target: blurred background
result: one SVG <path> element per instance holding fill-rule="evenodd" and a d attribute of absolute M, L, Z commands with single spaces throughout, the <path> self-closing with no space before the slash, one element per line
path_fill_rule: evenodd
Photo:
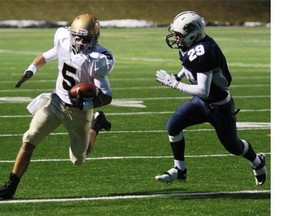
<path fill-rule="evenodd" d="M 196 11 L 205 18 L 206 22 L 229 22 L 235 24 L 240 24 L 244 22 L 261 22 L 270 23 L 270 14 L 271 4 L 270 0 L 177 0 L 179 1 L 171 0 L 0 0 L 0 20 L 15 20 L 26 19 L 52 21 L 72 21 L 76 15 L 84 13 L 91 13 L 96 15 L 99 20 L 124 19 L 135 19 L 151 21 L 159 24 L 165 25 L 169 24 L 176 14 L 182 11 L 188 10 L 192 10 Z"/>

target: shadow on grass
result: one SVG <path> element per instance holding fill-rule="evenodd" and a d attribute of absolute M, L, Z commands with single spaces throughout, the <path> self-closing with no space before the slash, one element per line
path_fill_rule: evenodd
<path fill-rule="evenodd" d="M 271 198 L 271 194 L 269 190 L 252 190 L 242 191 L 210 192 L 183 192 L 183 189 L 172 189 L 174 190 L 168 189 L 170 190 L 149 191 L 141 192 L 127 193 L 111 194 L 108 196 L 141 196 L 146 197 L 144 196 L 151 197 L 176 197 L 182 200 L 197 199 L 215 199 L 219 198 L 238 199 L 269 199 Z"/>
<path fill-rule="evenodd" d="M 213 199 L 221 198 L 234 199 L 254 199 L 252 200 L 259 199 L 270 199 L 271 197 L 271 196 L 270 192 L 264 193 L 263 192 L 259 193 L 255 192 L 256 193 L 244 192 L 240 193 L 226 192 L 217 192 L 215 193 L 202 193 L 187 195 L 183 195 L 183 196 L 179 198 L 183 200 L 194 199 L 206 198 Z"/>

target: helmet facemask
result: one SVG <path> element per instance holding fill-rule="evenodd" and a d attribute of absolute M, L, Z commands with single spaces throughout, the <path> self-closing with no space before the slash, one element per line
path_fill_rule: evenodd
<path fill-rule="evenodd" d="M 98 43 L 98 39 L 96 39 L 95 35 L 89 36 L 83 36 L 76 34 L 75 34 L 71 32 L 71 40 L 72 50 L 76 52 L 77 53 L 84 53 L 88 50 L 93 48 L 96 47 L 97 43 Z"/>
<path fill-rule="evenodd" d="M 173 49 L 178 49 L 183 47 L 183 41 L 184 37 L 181 33 L 172 31 L 170 26 L 168 30 L 171 33 L 166 36 L 166 42 L 169 47 Z"/>
<path fill-rule="evenodd" d="M 71 43 L 72 49 L 74 53 L 84 53 L 90 49 L 91 49 L 95 48 L 98 42 L 98 40 L 100 36 L 100 25 L 96 17 L 91 15 L 85 14 L 79 16 L 75 19 L 71 25 L 70 31 L 71 39 Z"/>

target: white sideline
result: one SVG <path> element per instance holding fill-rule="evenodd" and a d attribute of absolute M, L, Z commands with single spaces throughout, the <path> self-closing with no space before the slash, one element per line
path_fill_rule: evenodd
<path fill-rule="evenodd" d="M 30 199 L 0 200 L 0 205 L 3 204 L 10 204 L 37 203 L 59 202 L 73 202 L 88 201 L 109 200 L 130 199 L 136 199 L 153 198 L 174 197 L 187 197 L 194 198 L 205 197 L 226 196 L 241 195 L 262 194 L 270 194 L 270 190 L 245 190 L 241 191 L 227 191 L 213 192 L 191 193 L 183 193 L 163 194 L 159 194 L 137 195 L 126 195 L 95 197 L 89 197 L 69 198 L 65 198 L 35 199 Z"/>

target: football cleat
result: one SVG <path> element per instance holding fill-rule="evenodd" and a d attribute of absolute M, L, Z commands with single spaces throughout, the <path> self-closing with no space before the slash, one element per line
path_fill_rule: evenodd
<path fill-rule="evenodd" d="M 9 180 L 5 183 L 4 184 L 0 189 L 0 199 L 11 199 L 15 193 L 20 180 L 14 173 L 10 173 Z"/>
<path fill-rule="evenodd" d="M 257 186 L 262 186 L 265 182 L 267 177 L 266 164 L 266 160 L 265 155 L 260 153 L 261 154 L 257 154 L 257 155 L 260 159 L 261 160 L 261 164 L 257 167 L 256 168 L 252 167 L 254 176 L 255 176 L 255 181 Z"/>
<path fill-rule="evenodd" d="M 91 127 L 91 129 L 95 130 L 97 133 L 101 130 L 104 129 L 108 131 L 111 129 L 111 123 L 107 120 L 103 111 L 98 110 L 94 115 Z"/>
<path fill-rule="evenodd" d="M 183 170 L 185 171 L 180 170 L 178 167 L 174 167 L 160 175 L 155 176 L 155 179 L 162 182 L 169 183 L 173 183 L 171 182 L 177 179 L 178 181 L 185 182 L 187 177 L 187 169 Z"/>

